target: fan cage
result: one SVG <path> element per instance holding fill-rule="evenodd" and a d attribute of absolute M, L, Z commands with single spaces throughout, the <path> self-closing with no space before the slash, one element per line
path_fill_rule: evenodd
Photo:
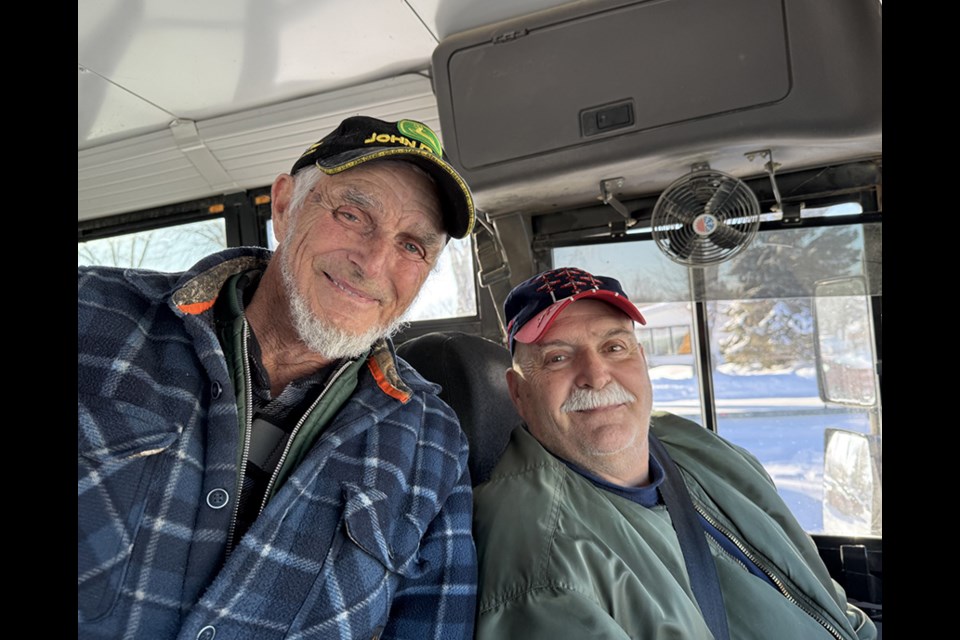
<path fill-rule="evenodd" d="M 667 187 L 655 205 L 651 222 L 653 238 L 661 250 L 672 260 L 687 266 L 705 266 L 728 260 L 745 249 L 757 234 L 760 221 L 760 206 L 755 194 L 742 180 L 716 170 L 702 170 L 685 175 Z"/>

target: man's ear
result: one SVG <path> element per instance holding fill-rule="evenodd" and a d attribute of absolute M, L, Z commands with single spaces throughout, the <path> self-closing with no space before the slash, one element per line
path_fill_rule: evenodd
<path fill-rule="evenodd" d="M 287 233 L 290 219 L 289 208 L 294 189 L 294 178 L 288 174 L 281 174 L 275 180 L 271 188 L 271 206 L 273 229 L 277 245 L 281 244 Z"/>
<path fill-rule="evenodd" d="M 522 381 L 521 374 L 511 367 L 506 370 L 505 374 L 507 384 L 511 399 L 518 411 L 520 407 L 519 394 L 519 387 Z"/>

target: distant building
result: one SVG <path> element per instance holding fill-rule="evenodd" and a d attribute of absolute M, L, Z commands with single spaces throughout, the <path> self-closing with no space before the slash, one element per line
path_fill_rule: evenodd
<path fill-rule="evenodd" d="M 667 302 L 638 306 L 647 322 L 645 326 L 636 325 L 635 332 L 638 339 L 644 348 L 649 366 L 653 367 L 665 365 L 693 365 L 693 322 L 690 304 L 683 302 Z"/>

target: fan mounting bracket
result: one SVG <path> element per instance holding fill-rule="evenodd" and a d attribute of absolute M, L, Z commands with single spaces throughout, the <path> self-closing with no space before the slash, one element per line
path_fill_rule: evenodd
<path fill-rule="evenodd" d="M 627 227 L 631 227 L 636 224 L 636 220 L 632 218 L 631 212 L 627 209 L 625 205 L 619 201 L 613 191 L 623 188 L 624 180 L 623 176 L 617 178 L 605 179 L 600 181 L 599 186 L 602 202 L 610 206 L 621 215 L 625 218 Z"/>
<path fill-rule="evenodd" d="M 763 166 L 769 176 L 773 192 L 776 202 L 776 210 L 783 211 L 780 193 L 776 182 L 775 173 L 782 165 L 774 160 L 772 150 L 768 149 L 762 149 L 744 153 L 748 161 L 752 162 L 756 160 L 766 160 Z"/>
<path fill-rule="evenodd" d="M 691 164 L 691 172 L 693 173 L 710 170 L 710 166 L 708 162 L 700 162 Z"/>

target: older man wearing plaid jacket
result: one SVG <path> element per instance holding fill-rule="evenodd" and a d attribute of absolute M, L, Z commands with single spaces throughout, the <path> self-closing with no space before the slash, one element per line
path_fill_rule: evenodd
<path fill-rule="evenodd" d="M 272 208 L 279 250 L 233 249 L 208 257 L 182 275 L 83 267 L 78 274 L 78 638 L 224 639 L 251 638 L 471 638 L 474 623 L 476 571 L 466 442 L 453 412 L 435 396 L 437 389 L 395 356 L 389 337 L 435 263 L 448 238 L 468 235 L 475 215 L 469 189 L 445 160 L 434 133 L 420 123 L 353 117 L 311 148 L 272 187 Z"/>

